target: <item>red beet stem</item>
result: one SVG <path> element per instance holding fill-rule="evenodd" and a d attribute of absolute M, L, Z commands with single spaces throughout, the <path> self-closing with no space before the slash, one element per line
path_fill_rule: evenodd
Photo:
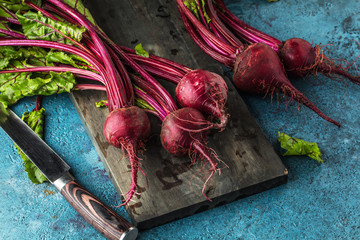
<path fill-rule="evenodd" d="M 238 50 L 233 46 L 226 43 L 212 32 L 197 19 L 194 15 L 185 5 L 181 0 L 177 0 L 177 4 L 181 17 L 186 28 L 188 32 L 195 42 L 203 51 L 216 60 L 223 63 L 227 66 L 232 67 L 235 59 L 235 55 Z"/>
<path fill-rule="evenodd" d="M 181 80 L 181 78 L 189 71 L 180 70 L 177 68 L 171 65 L 167 65 L 166 63 L 156 60 L 130 53 L 127 54 L 138 63 L 145 70 L 154 75 L 165 79 L 176 84 Z"/>
<path fill-rule="evenodd" d="M 167 66 L 171 66 L 173 69 L 177 69 L 179 71 L 186 73 L 192 70 L 186 66 L 168 59 L 163 58 L 152 54 L 149 54 L 149 59 L 150 59 L 163 64 Z M 132 54 L 136 54 L 136 51 L 133 49 L 123 46 L 119 46 L 121 49 L 127 53 Z"/>
<path fill-rule="evenodd" d="M 232 56 L 227 56 L 221 53 L 220 53 L 206 42 L 204 40 L 197 32 L 194 28 L 191 23 L 186 17 L 184 14 L 181 14 L 182 18 L 182 20 L 189 34 L 197 45 L 207 54 L 211 57 L 217 61 L 222 63 L 227 66 L 232 68 L 234 66 L 235 58 Z"/>
<path fill-rule="evenodd" d="M 215 8 L 219 16 L 228 26 L 230 28 L 244 38 L 244 36 L 249 43 L 263 42 L 269 45 L 276 50 L 282 45 L 282 41 L 262 32 L 255 28 L 254 28 L 242 21 L 229 10 L 225 5 L 224 0 L 215 0 Z"/>
<path fill-rule="evenodd" d="M 244 44 L 228 29 L 218 17 L 216 13 L 216 11 L 213 5 L 212 0 L 207 0 L 207 5 L 208 14 L 211 19 L 211 23 L 213 23 L 214 27 L 216 30 L 218 32 L 233 46 L 238 49 L 244 49 Z"/>
<path fill-rule="evenodd" d="M 39 111 L 41 108 L 41 104 L 43 96 L 42 95 L 38 95 L 36 101 L 36 106 L 34 110 L 37 111 Z"/>

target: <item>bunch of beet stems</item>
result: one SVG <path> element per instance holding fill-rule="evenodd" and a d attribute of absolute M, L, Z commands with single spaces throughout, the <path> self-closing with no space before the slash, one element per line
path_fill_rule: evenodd
<path fill-rule="evenodd" d="M 228 96 L 228 88 L 225 82 L 221 76 L 215 73 L 199 69 L 194 70 L 188 67 L 170 60 L 153 55 L 148 58 L 137 55 L 134 50 L 126 47 L 115 44 L 101 29 L 96 26 L 92 25 L 93 30 L 97 32 L 100 37 L 107 43 L 107 48 L 113 57 L 129 66 L 144 78 L 151 82 L 155 82 L 151 75 L 156 76 L 173 83 L 177 86 L 175 91 L 177 102 L 183 107 L 193 107 L 210 117 L 211 121 L 218 118 L 219 124 L 214 125 L 215 128 L 224 129 L 228 121 L 229 115 L 226 111 L 225 106 Z M 171 97 L 157 84 L 153 84 L 155 88 L 165 96 L 161 99 L 156 93 L 154 96 L 159 103 L 163 105 Z M 49 5 L 44 5 L 44 8 L 52 11 L 73 24 L 78 24 L 71 18 Z M 176 106 L 171 99 L 169 107 L 164 107 L 168 110 Z"/>
<path fill-rule="evenodd" d="M 233 34 L 220 19 L 216 10 L 211 0 L 199 1 L 201 0 L 185 1 L 189 6 L 185 6 L 184 0 L 177 0 L 177 5 L 183 22 L 189 34 L 197 45 L 206 53 L 213 58 L 233 70 L 233 83 L 240 91 L 248 93 L 265 95 L 270 94 L 272 99 L 275 92 L 279 101 L 279 94 L 283 94 L 288 98 L 306 106 L 312 110 L 324 119 L 340 127 L 340 124 L 323 113 L 302 93 L 291 84 L 284 69 L 284 66 L 276 52 L 268 45 L 262 42 L 257 42 L 250 44 L 244 44 L 243 41 Z M 193 11 L 197 13 L 196 17 Z M 188 9 L 192 7 L 192 10 Z"/>
<path fill-rule="evenodd" d="M 227 122 L 228 114 L 226 114 L 224 108 L 227 98 L 227 87 L 225 82 L 222 77 L 217 74 L 198 69 L 192 70 L 185 66 L 166 59 L 151 55 L 149 59 L 138 57 L 131 49 L 117 45 L 100 30 L 95 26 L 92 27 L 97 31 L 108 44 L 109 50 L 113 58 L 121 60 L 127 65 L 131 67 L 140 77 L 134 74 L 129 74 L 132 80 L 141 90 L 135 89 L 136 94 L 150 105 L 155 110 L 147 110 L 147 112 L 154 114 L 162 121 L 162 126 L 160 135 L 162 146 L 171 154 L 180 157 L 186 155 L 190 156 L 193 165 L 200 160 L 203 164 L 199 172 L 204 170 L 208 163 L 210 166 L 203 187 L 202 192 L 205 197 L 210 200 L 205 193 L 206 185 L 213 176 L 216 171 L 221 172 L 217 162 L 222 162 L 218 157 L 215 151 L 206 145 L 206 141 L 208 133 L 211 129 L 220 129 L 224 128 Z M 164 79 L 177 84 L 176 94 L 182 103 L 183 108 L 177 108 L 170 96 L 166 93 L 159 91 L 156 87 L 159 83 L 154 84 L 156 81 L 149 72 Z M 205 119 L 204 114 L 219 118 L 220 123 L 214 123 Z M 189 94 L 184 97 L 193 99 L 181 101 L 180 95 Z M 141 63 L 147 62 L 140 66 L 135 60 Z M 173 77 L 177 73 L 177 78 Z M 188 90 L 183 90 L 184 86 Z M 185 103 L 192 103 L 188 105 Z"/>
<path fill-rule="evenodd" d="M 209 175 L 204 184 L 202 192 L 205 197 L 210 200 L 205 193 L 206 184 L 213 176 L 216 171 L 220 171 L 218 165 L 219 159 L 215 151 L 206 145 L 206 141 L 209 129 L 224 129 L 228 120 L 228 115 L 225 111 L 225 105 L 228 95 L 228 89 L 226 83 L 220 75 L 207 71 L 198 69 L 192 70 L 185 66 L 166 59 L 151 55 L 148 61 L 142 58 L 147 64 L 139 65 L 134 59 L 139 60 L 134 52 L 128 48 L 117 45 L 96 26 L 92 25 L 93 29 L 107 42 L 109 51 L 114 59 L 122 60 L 127 65 L 131 67 L 141 78 L 131 75 L 133 82 L 143 89 L 157 101 L 158 105 L 153 106 L 155 111 L 148 111 L 151 113 L 155 113 L 163 123 L 160 136 L 162 145 L 168 152 L 176 156 L 190 155 L 193 165 L 200 159 L 204 163 L 201 171 L 210 163 Z M 159 83 L 151 76 L 149 72 L 164 79 L 177 84 L 176 93 L 177 99 L 184 108 L 179 109 L 166 91 L 159 91 Z M 168 69 L 172 73 L 177 71 L 181 79 L 175 80 L 164 74 Z M 221 123 L 214 123 L 205 119 L 203 113 L 219 119 Z M 163 111 L 158 110 L 160 105 Z M 125 54 L 124 48 L 129 53 Z M 132 56 L 128 55 L 132 52 Z"/>
<path fill-rule="evenodd" d="M 274 49 L 278 54 L 282 61 L 289 76 L 297 78 L 312 74 L 316 74 L 321 73 L 326 76 L 333 79 L 340 79 L 345 78 L 356 84 L 360 85 L 360 81 L 359 76 L 354 76 L 348 73 L 348 70 L 352 64 L 344 67 L 342 63 L 347 61 L 341 59 L 340 64 L 336 64 L 334 60 L 327 57 L 324 53 L 323 48 L 319 45 L 312 46 L 312 44 L 305 40 L 300 38 L 293 38 L 289 39 L 284 42 L 278 39 L 260 31 L 258 29 L 254 28 L 242 21 L 229 10 L 225 5 L 223 0 L 214 0 L 208 5 L 213 4 L 210 9 L 215 9 L 216 13 L 221 21 L 231 30 L 231 32 L 249 44 L 260 43 L 265 43 Z"/>
<path fill-rule="evenodd" d="M 171 153 L 177 156 L 181 156 L 187 154 L 192 156 L 193 163 L 201 159 L 203 163 L 203 169 L 209 162 L 210 166 L 209 175 L 204 184 L 203 195 L 207 197 L 204 192 L 205 186 L 216 171 L 220 171 L 218 164 L 219 159 L 214 151 L 206 145 L 206 137 L 209 130 L 220 128 L 218 124 L 207 121 L 202 113 L 195 109 L 188 107 L 179 109 L 170 95 L 152 76 L 143 69 L 119 47 L 114 44 L 95 26 L 85 17 L 74 9 L 58 0 L 48 0 L 41 9 L 30 2 L 25 2 L 30 6 L 44 15 L 54 20 L 59 20 L 54 14 L 79 26 L 85 26 L 87 30 L 81 43 L 74 40 L 64 35 L 63 36 L 71 41 L 75 45 L 69 45 L 57 42 L 42 40 L 28 40 L 24 35 L 10 31 L 3 32 L 8 36 L 0 40 L 0 46 L 32 46 L 51 49 L 55 49 L 77 55 L 88 62 L 90 71 L 65 65 L 56 66 L 35 67 L 0 71 L 3 73 L 26 72 L 70 72 L 79 77 L 98 81 L 104 85 L 84 84 L 78 84 L 74 90 L 85 90 L 89 89 L 106 90 L 108 100 L 109 114 L 104 125 L 104 133 L 108 142 L 116 147 L 123 149 L 129 159 L 131 167 L 131 183 L 130 190 L 123 196 L 127 198 L 122 205 L 126 205 L 136 193 L 138 170 L 142 171 L 137 154 L 138 149 L 150 134 L 150 123 L 145 111 L 153 113 L 159 117 L 163 122 L 161 137 L 163 146 Z M 155 105 L 155 110 L 142 110 L 134 105 L 134 90 L 128 73 L 121 61 L 126 62 L 141 78 L 133 74 L 131 78 L 151 95 L 159 106 Z M 19 24 L 14 14 L 12 19 L 7 20 L 13 24 Z"/>
<path fill-rule="evenodd" d="M 104 36 L 115 52 L 128 65 L 135 70 L 140 76 L 134 74 L 130 74 L 133 83 L 138 87 L 134 89 L 137 96 L 149 104 L 153 110 L 147 111 L 158 117 L 162 122 L 160 137 L 162 145 L 168 152 L 175 156 L 181 157 L 187 155 L 190 157 L 192 165 L 200 161 L 202 167 L 194 176 L 205 170 L 205 180 L 202 191 L 202 193 L 207 200 L 212 201 L 206 194 L 206 185 L 217 171 L 221 172 L 218 163 L 222 162 L 214 150 L 207 146 L 206 142 L 209 131 L 213 129 L 223 129 L 227 122 L 228 114 L 226 114 L 224 108 L 227 98 L 227 85 L 220 75 L 207 71 L 198 69 L 194 70 L 172 61 L 153 55 L 147 58 L 136 55 L 133 50 L 115 44 L 108 38 Z M 176 91 L 177 100 L 181 103 L 182 108 L 174 108 L 170 111 L 168 111 L 171 107 L 166 105 L 166 102 L 161 103 L 157 101 L 162 98 L 161 93 L 157 92 L 151 82 L 157 80 L 148 80 L 153 77 L 150 73 L 177 84 Z M 216 117 L 221 121 L 218 123 L 214 122 L 207 119 L 204 115 L 210 115 L 210 119 Z M 177 71 L 177 78 L 173 77 L 169 77 L 169 74 L 175 75 Z M 209 167 L 206 171 L 207 164 Z M 143 66 L 147 71 L 142 68 Z"/>

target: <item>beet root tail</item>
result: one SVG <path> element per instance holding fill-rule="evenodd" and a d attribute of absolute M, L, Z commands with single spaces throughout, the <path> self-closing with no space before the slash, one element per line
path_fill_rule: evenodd
<path fill-rule="evenodd" d="M 332 123 L 339 127 L 341 126 L 340 123 L 339 123 L 326 115 L 322 112 L 306 97 L 298 90 L 293 86 L 291 85 L 284 85 L 281 88 L 281 92 L 282 90 L 283 94 L 300 103 L 312 110 L 321 117 L 327 121 Z"/>
<path fill-rule="evenodd" d="M 133 196 L 141 194 L 136 191 L 138 186 L 137 182 L 138 180 L 138 174 L 139 170 L 140 170 L 144 173 L 141 169 L 139 161 L 140 159 L 137 157 L 136 144 L 134 144 L 128 143 L 123 145 L 124 148 L 126 152 L 130 163 L 131 171 L 131 181 L 130 188 L 128 192 L 122 195 L 124 198 L 124 202 L 118 206 L 117 207 L 125 206 L 126 205 L 131 201 Z"/>
<path fill-rule="evenodd" d="M 317 71 L 322 73 L 324 75 L 331 79 L 337 78 L 341 80 L 343 78 L 350 80 L 351 82 L 355 84 L 360 85 L 360 76 L 355 76 L 351 74 L 347 71 L 347 68 L 337 65 L 336 67 L 334 64 L 334 66 L 325 62 L 323 62 L 318 66 Z"/>
<path fill-rule="evenodd" d="M 210 201 L 212 201 L 207 195 L 205 191 L 206 191 L 206 187 L 208 183 L 215 173 L 217 171 L 219 171 L 219 175 L 221 174 L 220 169 L 218 166 L 218 161 L 220 161 L 214 151 L 205 145 L 198 141 L 194 141 L 192 145 L 193 151 L 194 149 L 199 156 L 204 160 L 203 165 L 204 168 L 209 162 L 210 168 L 209 170 L 208 168 L 209 175 L 205 176 L 206 180 L 205 181 L 202 189 L 202 193 L 205 198 Z"/>

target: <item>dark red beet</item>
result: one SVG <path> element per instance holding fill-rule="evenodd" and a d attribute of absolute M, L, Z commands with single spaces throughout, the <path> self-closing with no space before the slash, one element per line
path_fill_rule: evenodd
<path fill-rule="evenodd" d="M 136 193 L 137 183 L 137 179 L 138 171 L 142 169 L 139 165 L 139 160 L 137 156 L 137 150 L 150 134 L 150 122 L 147 115 L 145 111 L 133 105 L 132 107 L 116 109 L 111 112 L 108 116 L 105 122 L 104 127 L 104 134 L 107 141 L 114 146 L 123 150 L 127 155 L 129 159 L 131 168 L 131 185 L 130 190 L 123 197 L 127 196 L 124 203 L 120 206 L 128 204 L 132 197 Z"/>
<path fill-rule="evenodd" d="M 321 47 L 318 45 L 314 47 L 307 41 L 303 39 L 297 38 L 288 39 L 280 49 L 278 53 L 284 64 L 286 72 L 292 77 L 303 77 L 310 74 L 314 74 L 321 73 L 328 77 L 333 78 L 337 76 L 339 78 L 344 77 L 355 83 L 360 85 L 359 77 L 353 76 L 347 72 L 347 69 L 339 65 L 336 65 L 334 61 L 326 57 L 322 51 Z"/>
<path fill-rule="evenodd" d="M 286 70 L 289 76 L 294 77 L 303 77 L 310 73 L 313 65 L 315 64 L 317 52 L 315 48 L 311 44 L 305 40 L 297 38 L 292 38 L 285 42 L 278 53 L 284 64 Z"/>
<path fill-rule="evenodd" d="M 225 112 L 225 106 L 228 96 L 228 88 L 224 80 L 220 75 L 205 70 L 197 69 L 186 74 L 177 85 L 175 93 L 176 93 L 176 98 L 181 106 L 186 107 L 190 107 L 195 108 L 201 112 L 208 115 L 216 117 L 220 120 L 219 128 L 224 128 L 227 123 L 229 115 Z"/>
<path fill-rule="evenodd" d="M 219 160 L 213 150 L 206 146 L 205 142 L 207 137 L 207 133 L 209 129 L 213 128 L 213 124 L 207 121 L 206 120 L 201 112 L 193 108 L 184 107 L 171 113 L 165 118 L 163 122 L 160 136 L 163 147 L 170 153 L 176 156 L 192 155 L 193 156 L 200 156 L 201 159 L 205 159 L 205 162 L 210 164 L 210 172 L 209 176 L 205 182 L 203 189 L 203 195 L 208 199 L 205 193 L 206 184 L 218 169 L 220 172 L 217 162 Z M 193 164 L 198 159 L 192 159 Z"/>
<path fill-rule="evenodd" d="M 298 90 L 291 84 L 286 75 L 282 64 L 279 57 L 273 49 L 264 43 L 256 43 L 249 46 L 245 51 L 238 55 L 235 63 L 234 70 L 233 81 L 236 87 L 240 90 L 249 93 L 260 94 L 275 93 L 282 93 L 287 96 L 304 105 L 311 109 L 324 119 L 340 127 L 340 124 L 324 114 Z"/>

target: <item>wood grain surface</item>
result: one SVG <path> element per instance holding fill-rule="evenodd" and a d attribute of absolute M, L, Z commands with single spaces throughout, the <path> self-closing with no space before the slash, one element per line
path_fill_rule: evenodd
<path fill-rule="evenodd" d="M 229 99 L 227 105 L 228 111 L 231 116 L 229 124 L 224 131 L 210 133 L 208 145 L 213 148 L 228 166 L 222 165 L 221 174 L 215 177 L 208 183 L 206 192 L 213 202 L 206 200 L 201 192 L 203 185 L 202 174 L 195 175 L 200 166 L 189 167 L 190 160 L 186 157 L 182 158 L 173 157 L 162 148 L 159 137 L 161 122 L 152 117 L 152 136 L 146 144 L 146 148 L 140 156 L 143 169 L 148 179 L 148 188 L 144 177 L 140 172 L 139 182 L 141 195 L 134 197 L 135 201 L 130 203 L 127 210 L 134 224 L 140 229 L 146 229 L 159 225 L 260 192 L 283 183 L 287 181 L 287 171 L 260 128 L 248 110 L 241 97 L 225 74 L 222 66 L 204 53 L 195 45 L 183 26 L 177 9 L 175 0 L 110 0 L 94 1 L 85 2 L 98 24 L 116 43 L 133 48 L 137 43 L 142 43 L 145 49 L 154 54 L 177 61 L 194 69 L 201 68 L 216 72 L 224 77 L 229 87 Z M 119 195 L 127 192 L 130 185 L 130 178 L 129 165 L 127 159 L 122 157 L 122 151 L 111 146 L 107 143 L 103 135 L 103 125 L 109 110 L 96 108 L 94 103 L 105 98 L 103 93 L 92 91 L 88 92 L 76 92 L 72 94 L 72 99 L 100 157 Z M 174 88 L 171 84 L 165 82 L 165 86 L 173 94 Z M 190 178 L 192 184 L 190 188 Z"/>
<path fill-rule="evenodd" d="M 118 240 L 125 237 L 129 231 L 135 231 L 135 238 L 137 234 L 136 231 L 130 223 L 115 212 L 107 206 L 102 203 L 99 199 L 85 189 L 85 188 L 75 181 L 70 181 L 61 189 L 61 193 L 65 198 L 82 217 L 109 240 Z"/>

